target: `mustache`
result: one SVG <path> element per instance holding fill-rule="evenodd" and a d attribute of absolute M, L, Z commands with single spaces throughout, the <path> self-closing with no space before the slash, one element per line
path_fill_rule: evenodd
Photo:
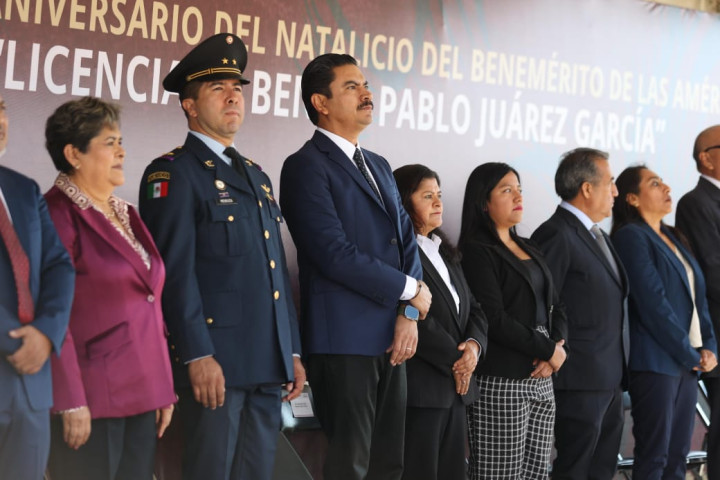
<path fill-rule="evenodd" d="M 374 105 L 372 101 L 371 100 L 367 100 L 357 107 L 360 109 L 364 108 L 368 106 L 372 107 L 374 111 Z"/>

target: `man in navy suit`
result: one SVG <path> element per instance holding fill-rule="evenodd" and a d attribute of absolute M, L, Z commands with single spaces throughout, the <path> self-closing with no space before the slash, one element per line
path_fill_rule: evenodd
<path fill-rule="evenodd" d="M 708 307 L 713 324 L 716 338 L 720 338 L 720 152 L 720 124 L 704 129 L 697 137 L 694 144 L 693 155 L 697 169 L 701 175 L 695 188 L 683 196 L 677 205 L 676 225 L 689 239 L 706 279 Z M 720 480 L 720 368 L 701 376 L 708 392 L 711 408 L 711 419 L 708 434 L 707 456 L 708 462 L 708 479 L 713 480 Z"/>
<path fill-rule="evenodd" d="M 373 102 L 367 83 L 355 60 L 350 55 L 326 54 L 314 59 L 304 70 L 301 83 L 303 100 L 310 119 L 318 128 L 313 137 L 284 163 L 281 176 L 281 200 L 286 219 L 297 249 L 300 274 L 302 334 L 317 415 L 330 442 L 323 474 L 326 480 L 400 479 L 403 466 L 404 426 L 407 388 L 404 362 L 415 354 L 418 338 L 416 321 L 426 315 L 431 299 L 430 291 L 421 281 L 422 269 L 410 219 L 402 207 L 390 166 L 384 158 L 359 146 L 357 137 L 372 120 Z"/>
<path fill-rule="evenodd" d="M 567 312 L 569 354 L 566 363 L 554 379 L 556 405 L 555 444 L 558 453 L 553 465 L 552 476 L 554 480 L 562 479 L 575 480 L 586 479 L 609 480 L 614 477 L 623 425 L 622 384 L 625 377 L 629 348 L 626 307 L 628 284 L 624 269 L 607 236 L 596 224 L 610 216 L 617 192 L 606 153 L 588 148 L 578 148 L 563 155 L 555 176 L 555 188 L 562 201 L 554 214 L 533 233 L 532 238 L 542 249 Z"/>
<path fill-rule="evenodd" d="M 184 426 L 183 478 L 209 480 L 269 480 L 272 476 L 278 431 L 281 423 L 281 383 L 290 393 L 285 400 L 296 398 L 302 391 L 306 376 L 300 358 L 300 339 L 280 231 L 282 216 L 275 200 L 270 179 L 253 161 L 240 155 L 232 144 L 244 118 L 243 85 L 249 83 L 242 75 L 247 61 L 247 49 L 237 36 L 220 33 L 197 45 L 163 80 L 165 90 L 178 93 L 190 130 L 183 146 L 153 161 L 146 170 L 140 187 L 140 211 L 165 261 L 167 273 L 163 303 L 164 317 L 170 331 L 171 353 L 180 397 L 178 411 Z"/>
<path fill-rule="evenodd" d="M 25 318 L 20 308 L 19 286 L 16 282 L 13 267 L 16 258 L 10 259 L 11 247 L 6 244 L 5 235 L 0 240 L 0 366 L 0 470 L 2 478 L 42 480 L 49 453 L 50 434 L 49 423 L 49 409 L 52 405 L 52 389 L 49 357 L 52 351 L 60 352 L 69 319 L 74 287 L 74 270 L 67 252 L 59 239 L 38 186 L 34 181 L 7 168 L 0 167 L 0 214 L 12 222 L 11 226 L 29 262 L 29 288 L 33 313 L 32 318 Z M 4 154 L 7 143 L 7 120 L 5 103 L 0 95 L 0 157 Z"/>

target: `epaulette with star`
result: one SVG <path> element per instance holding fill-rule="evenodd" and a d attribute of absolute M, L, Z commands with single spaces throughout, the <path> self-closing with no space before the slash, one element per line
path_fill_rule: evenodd
<path fill-rule="evenodd" d="M 255 163 L 253 160 L 245 158 L 245 163 L 249 166 L 253 166 L 257 168 L 258 170 L 262 172 L 263 171 L 259 164 Z"/>
<path fill-rule="evenodd" d="M 186 152 L 184 146 L 179 146 L 171 151 L 163 154 L 157 157 L 156 160 L 160 160 L 173 161 L 184 153 Z"/>

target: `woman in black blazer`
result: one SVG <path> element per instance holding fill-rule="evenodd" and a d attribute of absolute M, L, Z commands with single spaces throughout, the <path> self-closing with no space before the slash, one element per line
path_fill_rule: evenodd
<path fill-rule="evenodd" d="M 465 276 L 473 294 L 483 306 L 489 322 L 487 356 L 476 372 L 481 398 L 468 409 L 471 455 L 470 473 L 472 479 L 547 479 L 552 442 L 555 409 L 551 375 L 561 367 L 566 357 L 564 346 L 567 328 L 563 310 L 557 306 L 551 275 L 538 249 L 516 234 L 515 227 L 522 219 L 522 194 L 518 174 L 511 166 L 501 163 L 485 163 L 471 173 L 466 187 L 459 244 Z"/>
<path fill-rule="evenodd" d="M 480 306 L 474 299 L 463 276 L 456 251 L 439 229 L 442 222 L 442 205 L 439 176 L 423 165 L 409 165 L 397 169 L 394 173 L 403 204 L 413 222 L 418 242 L 424 280 L 433 295 L 433 302 L 426 318 L 418 323 L 418 345 L 416 353 L 407 363 L 407 380 L 408 386 L 403 480 L 466 480 L 465 454 L 466 426 L 465 406 L 477 398 L 478 392 L 473 373 L 478 360 L 484 353 L 487 342 L 487 322 Z"/>

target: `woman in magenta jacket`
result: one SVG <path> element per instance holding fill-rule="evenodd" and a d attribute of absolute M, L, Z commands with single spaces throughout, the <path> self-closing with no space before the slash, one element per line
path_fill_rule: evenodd
<path fill-rule="evenodd" d="M 119 125 L 119 108 L 95 98 L 87 97 L 65 103 L 52 114 L 46 124 L 46 146 L 59 173 L 54 185 L 45 195 L 52 219 L 76 269 L 75 295 L 67 335 L 60 356 L 52 358 L 54 400 L 49 470 L 53 480 L 86 478 L 115 480 L 152 478 L 156 437 L 161 435 L 169 423 L 175 398 L 160 302 L 165 273 L 161 258 L 147 230 L 133 207 L 113 194 L 113 190 L 124 183 L 123 167 L 125 156 Z"/>

